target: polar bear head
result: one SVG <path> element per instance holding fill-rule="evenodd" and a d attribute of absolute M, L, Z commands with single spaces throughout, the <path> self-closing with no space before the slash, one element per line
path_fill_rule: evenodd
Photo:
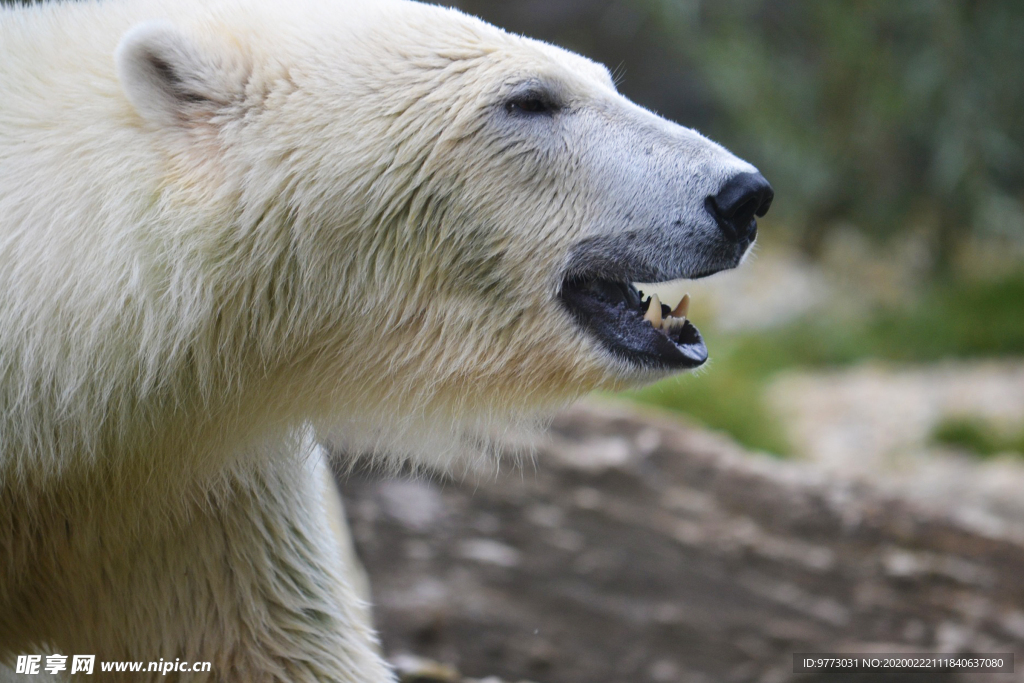
<path fill-rule="evenodd" d="M 283 10 L 233 11 L 231 6 L 134 26 L 123 38 L 115 56 L 121 85 L 143 131 L 172 159 L 161 182 L 177 196 L 181 216 L 197 205 L 217 205 L 202 216 L 199 278 L 217 296 L 217 319 L 230 339 L 217 348 L 256 348 L 265 376 L 295 378 L 286 391 L 309 418 L 342 427 L 348 442 L 417 451 L 437 430 L 476 442 L 508 419 L 565 402 L 589 390 L 637 385 L 704 363 L 708 353 L 692 323 L 654 321 L 633 283 L 702 277 L 740 264 L 756 235 L 756 218 L 767 210 L 773 192 L 755 168 L 694 131 L 660 118 L 619 95 L 607 69 L 568 51 L 502 31 L 454 10 L 390 0 L 374 4 L 301 2 Z"/>

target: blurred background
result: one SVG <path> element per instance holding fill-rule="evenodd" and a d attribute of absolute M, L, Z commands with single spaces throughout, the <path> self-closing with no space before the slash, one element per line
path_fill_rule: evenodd
<path fill-rule="evenodd" d="M 506 29 L 562 45 L 609 66 L 623 94 L 661 115 L 699 130 L 759 167 L 777 193 L 751 259 L 737 271 L 661 289 L 661 299 L 672 306 L 686 290 L 693 296 L 691 315 L 706 337 L 712 360 L 698 372 L 576 410 L 558 420 L 534 467 L 468 482 L 351 478 L 344 485 L 356 544 L 375 581 L 375 601 L 387 651 L 408 665 L 407 680 L 458 680 L 455 671 L 418 669 L 412 654 L 442 660 L 469 674 L 556 683 L 847 680 L 793 675 L 791 655 L 797 651 L 1015 652 L 1024 663 L 1024 344 L 1024 3 L 1011 0 L 815 2 L 788 0 L 458 0 L 454 5 Z M 933 674 L 928 681 L 1022 681 L 1024 676 Z M 872 681 L 920 680 L 891 672 Z"/>

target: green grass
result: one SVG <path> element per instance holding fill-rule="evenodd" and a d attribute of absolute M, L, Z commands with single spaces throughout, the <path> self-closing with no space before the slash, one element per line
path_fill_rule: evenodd
<path fill-rule="evenodd" d="M 942 421 L 932 433 L 932 442 L 972 453 L 980 457 L 990 457 L 997 454 L 1010 452 L 1024 454 L 1024 428 L 1014 433 L 1007 433 L 996 426 L 979 419 L 968 417 L 954 417 Z"/>
<path fill-rule="evenodd" d="M 932 286 L 912 306 L 881 308 L 862 320 L 841 322 L 827 317 L 801 321 L 766 335 L 766 342 L 775 346 L 774 354 L 785 356 L 795 365 L 843 365 L 870 357 L 901 362 L 932 362 L 948 358 L 1018 356 L 1024 355 L 1024 273 L 996 281 L 958 282 Z M 748 344 L 756 344 L 757 339 L 747 339 Z"/>
<path fill-rule="evenodd" d="M 927 363 L 953 358 L 1024 356 L 1024 272 L 999 280 L 943 283 L 930 286 L 911 306 L 881 307 L 857 320 L 819 314 L 770 331 L 735 335 L 718 334 L 705 322 L 695 321 L 705 334 L 712 359 L 707 369 L 695 375 L 677 377 L 626 395 L 637 401 L 687 413 L 712 428 L 726 431 L 747 447 L 783 455 L 791 452 L 781 425 L 765 401 L 765 389 L 775 373 L 794 368 L 817 369 L 850 365 L 870 358 L 902 363 Z"/>

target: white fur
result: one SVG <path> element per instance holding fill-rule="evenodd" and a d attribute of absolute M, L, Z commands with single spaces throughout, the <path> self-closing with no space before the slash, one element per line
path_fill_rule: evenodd
<path fill-rule="evenodd" d="M 503 32 L 455 11 L 400 1 L 115 0 L 0 9 L 0 662 L 42 648 L 114 659 L 211 659 L 215 681 L 388 681 L 354 594 L 336 572 L 340 562 L 311 470 L 322 466 L 313 438 L 347 449 L 442 468 L 482 452 L 491 440 L 586 391 L 645 381 L 652 377 L 611 357 L 574 324 L 554 298 L 574 248 L 609 237 L 624 215 L 674 213 L 690 231 L 682 249 L 666 234 L 651 235 L 647 251 L 669 249 L 682 271 L 700 266 L 700 242 L 712 237 L 701 203 L 728 176 L 751 168 L 701 136 L 661 120 L 618 96 L 604 68 L 562 50 Z M 552 81 L 577 113 L 573 126 L 543 129 L 502 116 L 501 99 L 524 78 Z M 686 182 L 662 192 L 669 168 Z"/>

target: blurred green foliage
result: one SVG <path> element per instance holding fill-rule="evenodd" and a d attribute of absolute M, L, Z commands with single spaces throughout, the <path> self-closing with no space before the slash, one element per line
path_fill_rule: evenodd
<path fill-rule="evenodd" d="M 932 433 L 932 442 L 971 453 L 981 457 L 989 457 L 1004 453 L 1024 454 L 1024 430 L 1007 434 L 996 426 L 985 421 L 969 417 L 954 417 L 942 421 Z"/>
<path fill-rule="evenodd" d="M 1024 233 L 1024 77 L 1024 2 L 963 0 L 841 3 L 752 0 L 701 3 L 699 28 L 685 18 L 693 16 L 687 0 L 650 0 L 659 6 L 666 26 L 681 34 L 688 31 L 694 39 L 679 42 L 686 54 L 700 66 L 725 116 L 720 133 L 740 137 L 740 144 L 784 189 L 782 206 L 790 206 L 802 243 L 814 252 L 832 226 L 843 221 L 880 237 L 910 228 L 928 233 L 936 266 L 944 267 L 969 233 Z"/>
<path fill-rule="evenodd" d="M 739 336 L 734 342 L 741 346 L 744 354 L 763 359 L 759 363 L 780 366 L 799 365 L 813 367 L 845 365 L 868 358 L 917 363 L 969 357 L 1004 357 L 1024 355 L 1024 272 L 990 280 L 962 280 L 933 282 L 912 303 L 877 307 L 866 315 L 852 319 L 826 315 L 815 315 L 777 329 Z"/>

